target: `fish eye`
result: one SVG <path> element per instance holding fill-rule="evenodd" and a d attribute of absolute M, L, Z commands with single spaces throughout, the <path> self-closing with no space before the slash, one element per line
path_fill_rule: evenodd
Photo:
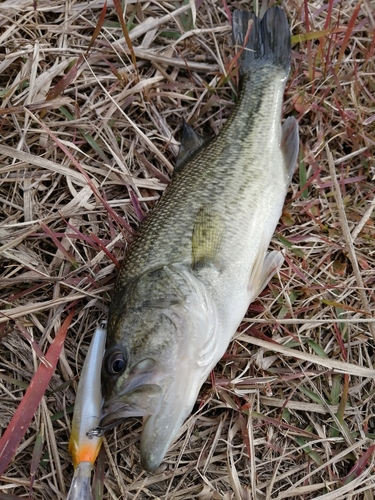
<path fill-rule="evenodd" d="M 114 375 L 118 375 L 124 371 L 126 367 L 126 360 L 124 352 L 120 351 L 121 350 L 116 350 L 109 355 L 107 359 L 107 370 L 109 374 Z"/>

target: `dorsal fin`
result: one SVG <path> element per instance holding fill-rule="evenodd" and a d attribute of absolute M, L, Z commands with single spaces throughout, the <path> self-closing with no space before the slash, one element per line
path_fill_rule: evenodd
<path fill-rule="evenodd" d="M 190 158 L 202 147 L 205 142 L 204 138 L 198 134 L 183 120 L 181 143 L 178 155 L 175 164 L 174 173 L 181 169 L 181 168 L 186 162 Z"/>

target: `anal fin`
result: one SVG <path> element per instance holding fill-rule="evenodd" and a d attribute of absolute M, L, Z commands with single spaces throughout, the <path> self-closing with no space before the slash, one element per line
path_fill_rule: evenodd
<path fill-rule="evenodd" d="M 293 176 L 296 166 L 298 156 L 299 148 L 299 135 L 298 122 L 294 117 L 290 116 L 285 121 L 282 126 L 281 148 L 284 158 L 284 162 L 286 167 L 287 183 L 289 185 Z"/>

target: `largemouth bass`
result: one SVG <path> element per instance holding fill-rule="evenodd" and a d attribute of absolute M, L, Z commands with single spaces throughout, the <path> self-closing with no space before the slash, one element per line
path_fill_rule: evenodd
<path fill-rule="evenodd" d="M 101 447 L 102 441 L 102 437 L 91 437 L 87 435 L 89 431 L 96 427 L 99 423 L 102 409 L 103 399 L 101 393 L 100 371 L 98 369 L 102 362 L 105 349 L 106 335 L 106 322 L 102 322 L 95 330 L 83 367 L 78 386 L 73 416 L 71 434 L 69 444 L 69 451 L 72 457 L 74 468 L 74 476 L 67 496 L 67 500 L 93 500 L 91 488 L 91 473 L 93 466 Z"/>
<path fill-rule="evenodd" d="M 289 117 L 281 127 L 282 98 L 290 66 L 291 49 L 290 30 L 285 14 L 278 6 L 268 10 L 262 20 L 249 12 L 235 11 L 233 15 L 233 39 L 239 50 L 241 88 L 235 109 L 218 136 L 205 145 L 191 129 L 187 128 L 182 139 L 181 154 L 171 182 L 151 215 L 144 221 L 136 238 L 129 249 L 117 280 L 109 313 L 107 349 L 103 362 L 102 375 L 103 392 L 105 400 L 101 424 L 103 429 L 109 428 L 129 416 L 144 416 L 140 448 L 142 466 L 150 472 L 158 467 L 180 427 L 191 411 L 201 387 L 212 369 L 224 354 L 250 303 L 263 289 L 282 263 L 283 257 L 277 252 L 266 252 L 279 219 L 297 159 L 299 139 L 297 121 Z"/>

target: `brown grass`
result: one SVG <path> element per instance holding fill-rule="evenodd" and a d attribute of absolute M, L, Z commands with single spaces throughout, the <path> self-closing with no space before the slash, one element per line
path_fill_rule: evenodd
<path fill-rule="evenodd" d="M 234 83 L 225 78 L 233 58 L 226 2 L 196 1 L 196 14 L 179 2 L 128 0 L 125 19 L 132 45 L 127 45 L 113 3 L 109 1 L 101 32 L 96 33 L 104 0 L 83 1 L 7 0 L 0 4 L 0 332 L 0 426 L 5 430 L 40 362 L 32 338 L 45 353 L 73 306 L 76 312 L 56 372 L 15 457 L 0 480 L 0 498 L 29 497 L 30 474 L 36 476 L 30 496 L 36 499 L 64 499 L 73 474 L 67 446 L 77 378 L 96 322 L 105 317 L 117 267 L 143 215 L 150 211 L 168 183 L 178 148 L 178 132 L 183 118 L 199 131 L 219 131 L 233 107 Z M 284 250 L 287 259 L 280 273 L 254 303 L 225 356 L 202 389 L 197 405 L 156 474 L 144 473 L 139 464 L 140 421 L 131 418 L 107 437 L 99 463 L 98 485 L 104 482 L 104 498 L 109 499 L 324 499 L 371 500 L 374 496 L 375 385 L 374 253 L 375 99 L 375 8 L 372 0 L 332 2 L 286 0 L 283 4 L 291 22 L 293 37 L 293 65 L 285 99 L 285 114 L 298 116 L 301 132 L 300 168 L 293 182 L 271 247 Z M 253 8 L 251 1 L 237 1 L 228 7 Z"/>

